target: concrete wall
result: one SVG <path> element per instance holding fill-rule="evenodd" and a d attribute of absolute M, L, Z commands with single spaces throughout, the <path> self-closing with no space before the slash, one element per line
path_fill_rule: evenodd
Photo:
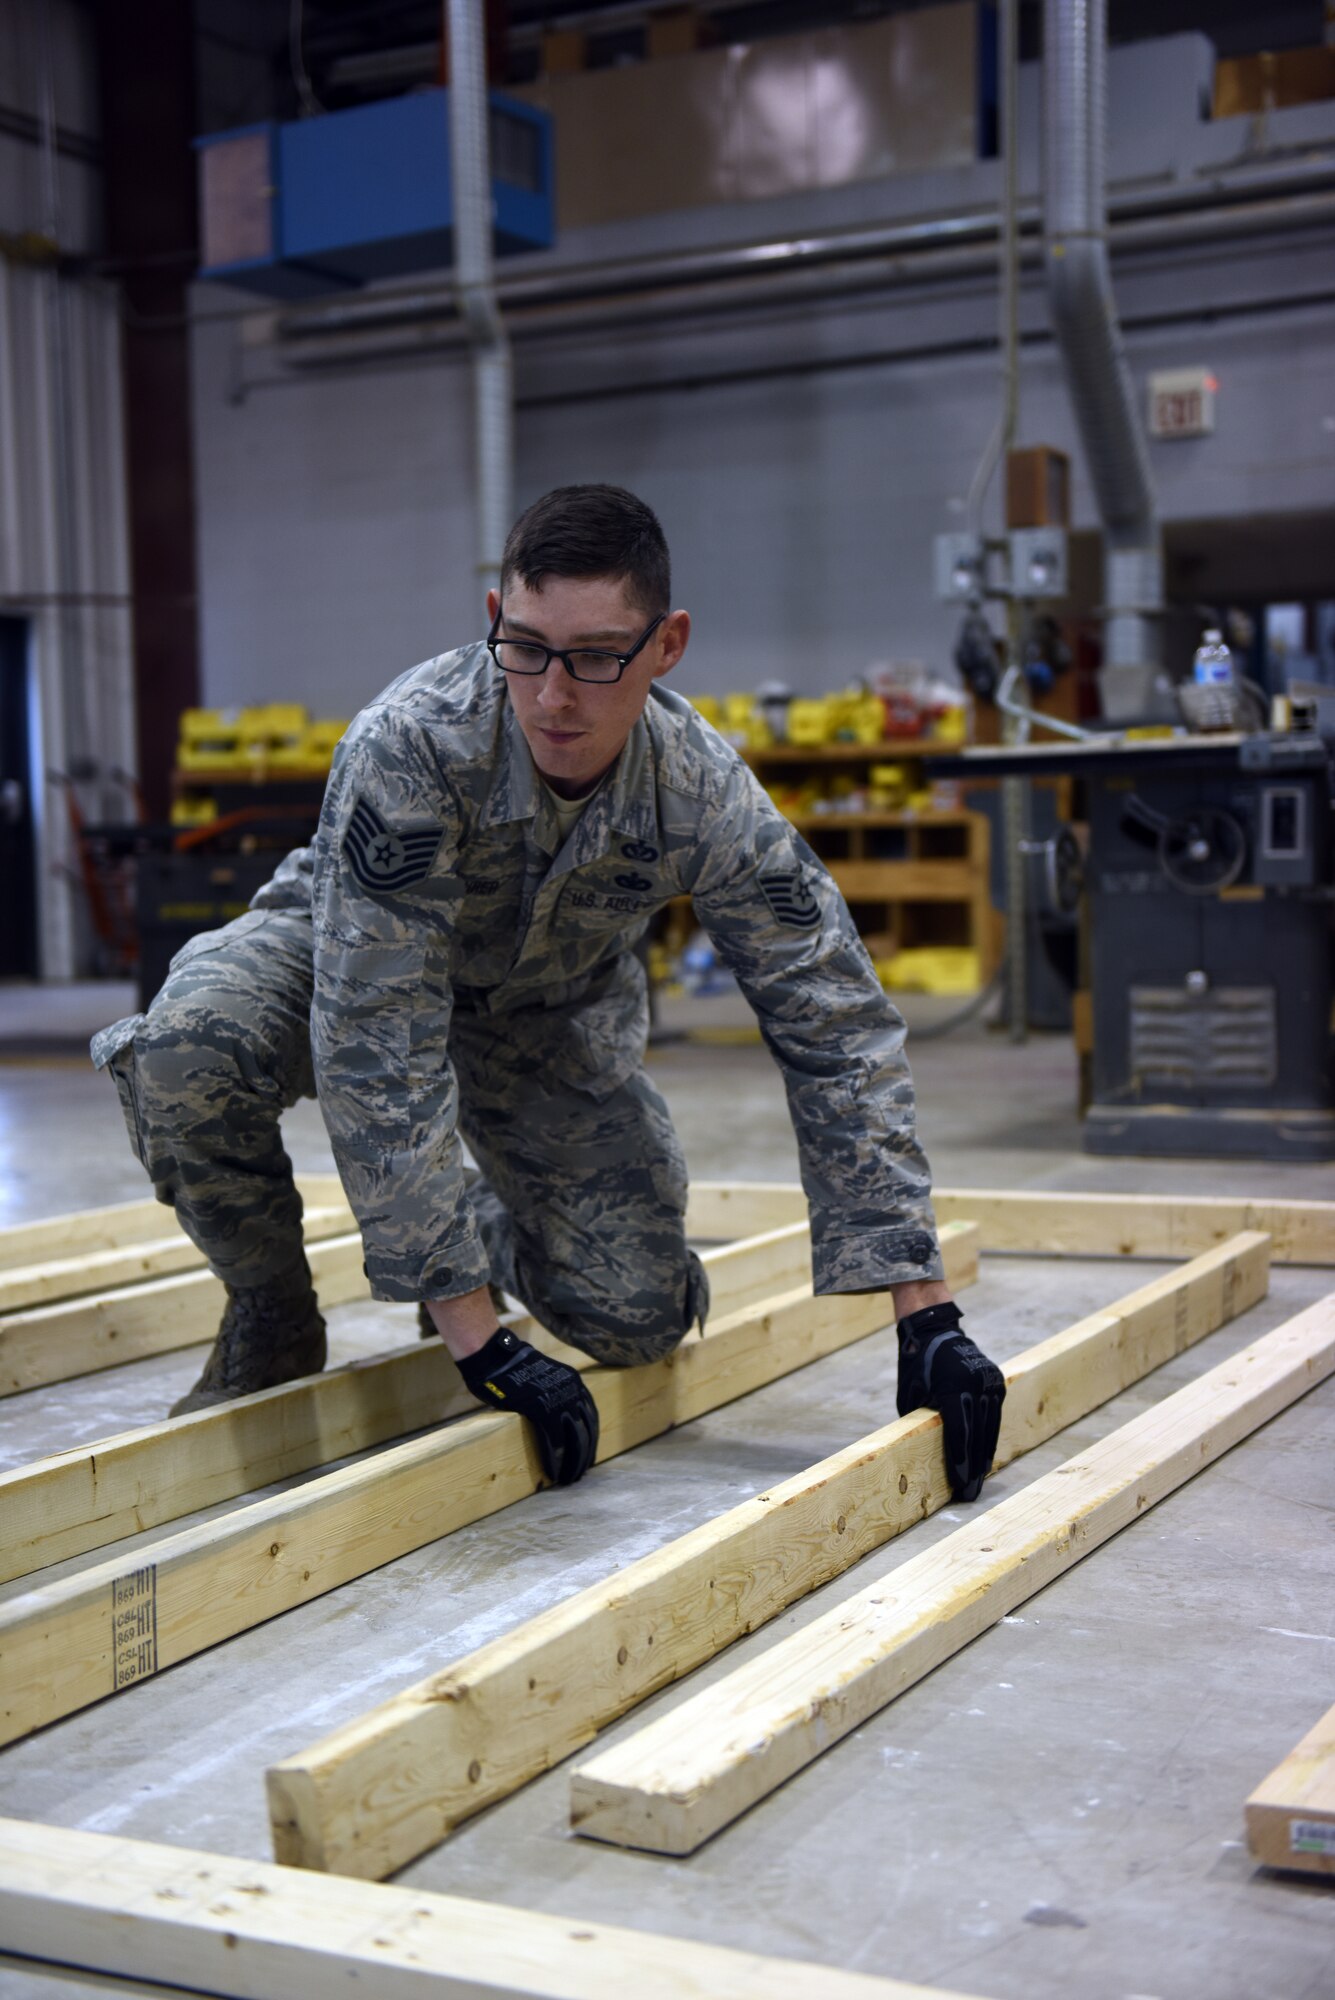
<path fill-rule="evenodd" d="M 675 553 L 678 598 L 696 613 L 697 635 L 680 684 L 702 690 L 745 685 L 773 674 L 814 691 L 838 685 L 877 659 L 947 660 L 957 615 L 931 598 L 931 536 L 960 522 L 964 495 L 997 410 L 996 285 L 989 276 L 790 308 L 647 323 L 609 335 L 524 340 L 517 348 L 519 501 L 566 480 L 614 479 L 635 487 L 659 509 Z M 258 366 L 234 319 L 197 328 L 196 389 L 206 698 L 217 703 L 296 697 L 325 714 L 351 710 L 408 663 L 483 630 L 472 567 L 467 363 L 448 353 L 311 377 Z M 1167 520 L 1335 508 L 1335 232 L 1328 226 L 1288 237 L 1120 256 L 1114 274 L 1134 372 L 1200 363 L 1220 376 L 1215 437 L 1152 447 Z M 1242 169 L 1249 132 L 1199 123 L 1200 39 L 1188 37 L 1114 54 L 1115 165 L 1123 190 Z M 828 193 L 817 202 L 765 203 L 578 235 L 540 265 L 887 218 L 956 211 L 996 199 L 994 162 L 955 172 Z M 1076 524 L 1095 517 L 1034 271 L 1025 284 L 1022 440 L 1062 445 L 1076 457 Z M 1335 120 L 1330 107 L 1276 115 L 1269 143 L 1288 144 L 1284 119 L 1331 159 Z M 204 310 L 245 307 L 241 296 L 200 291 Z M 1148 60 L 1160 86 L 1117 83 Z M 271 383 L 236 400 L 236 384 L 253 375 Z"/>

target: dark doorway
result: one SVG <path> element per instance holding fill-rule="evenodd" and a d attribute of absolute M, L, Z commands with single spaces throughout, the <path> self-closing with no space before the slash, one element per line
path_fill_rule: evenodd
<path fill-rule="evenodd" d="M 0 978 L 36 978 L 39 972 L 29 687 L 29 632 L 27 620 L 0 616 Z"/>

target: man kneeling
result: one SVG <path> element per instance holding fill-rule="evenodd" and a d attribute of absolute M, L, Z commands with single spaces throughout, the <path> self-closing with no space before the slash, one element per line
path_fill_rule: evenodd
<path fill-rule="evenodd" d="M 138 1158 L 228 1291 L 222 1325 L 201 1379 L 176 1414 L 323 1368 L 326 1336 L 302 1247 L 301 1204 L 278 1128 L 283 1109 L 315 1093 L 362 1237 L 374 1297 L 421 1302 L 477 1399 L 528 1418 L 553 1481 L 578 1480 L 597 1453 L 597 1410 L 578 1373 L 498 1328 L 495 1291 L 513 1293 L 551 1333 L 606 1365 L 631 1366 L 666 1355 L 708 1311 L 708 1280 L 685 1238 L 686 1168 L 665 1104 L 644 1068 L 648 1021 L 644 974 L 633 949 L 652 914 L 684 895 L 750 1003 L 784 1078 L 810 1206 L 816 1291 L 892 1290 L 901 1339 L 899 1408 L 939 1408 L 956 1497 L 975 1498 L 993 1458 L 1005 1385 L 967 1336 L 942 1276 L 899 1014 L 884 995 L 833 880 L 722 738 L 663 683 L 688 646 L 690 614 L 671 608 L 668 548 L 651 509 L 618 487 L 559 488 L 526 511 L 509 534 L 488 638 L 410 669 L 357 717 L 338 749 L 314 844 L 288 856 L 244 917 L 187 945 L 150 1008 L 95 1037 L 93 1060 L 113 1072 Z M 461 1139 L 481 1169 L 464 1168 Z"/>

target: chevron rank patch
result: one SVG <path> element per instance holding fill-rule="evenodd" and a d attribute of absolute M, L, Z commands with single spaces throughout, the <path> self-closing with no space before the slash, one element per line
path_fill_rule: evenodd
<path fill-rule="evenodd" d="M 790 873 L 761 875 L 760 887 L 775 918 L 786 926 L 803 930 L 815 929 L 821 922 L 820 906 L 812 890 L 804 884 L 798 870 Z"/>
<path fill-rule="evenodd" d="M 407 889 L 424 879 L 434 860 L 444 833 L 439 825 L 391 827 L 365 797 L 358 797 L 343 839 L 343 851 L 357 883 L 371 895 Z"/>

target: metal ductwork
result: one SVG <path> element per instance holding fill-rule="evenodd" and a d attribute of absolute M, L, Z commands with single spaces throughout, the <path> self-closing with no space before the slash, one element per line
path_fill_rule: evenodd
<path fill-rule="evenodd" d="M 1110 283 L 1105 182 L 1107 85 L 1106 0 L 1045 0 L 1043 68 L 1044 215 L 1049 306 L 1103 526 L 1105 622 L 1103 697 L 1105 714 L 1117 720 L 1152 708 L 1157 668 L 1162 660 L 1162 549 L 1154 486 Z"/>
<path fill-rule="evenodd" d="M 473 350 L 476 461 L 477 567 L 484 586 L 498 586 L 504 542 L 513 517 L 513 389 L 510 345 L 496 296 L 493 257 L 493 226 L 483 0 L 447 0 L 450 77 L 450 146 L 453 189 L 454 297 Z"/>

